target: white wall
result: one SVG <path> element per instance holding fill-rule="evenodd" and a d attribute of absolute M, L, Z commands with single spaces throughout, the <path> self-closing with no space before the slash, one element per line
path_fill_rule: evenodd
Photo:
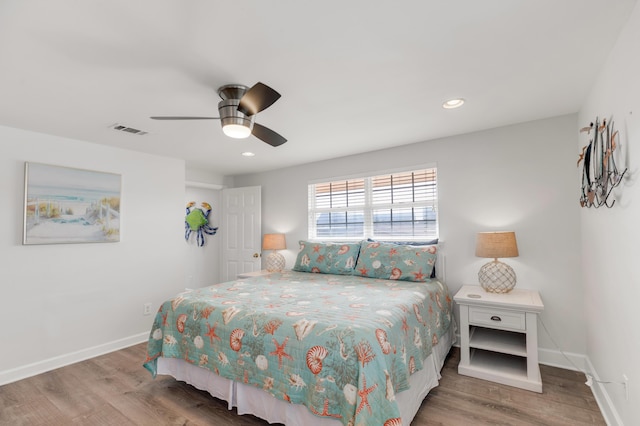
<path fill-rule="evenodd" d="M 216 187 L 220 190 L 223 185 L 225 177 L 213 171 L 209 170 L 195 169 L 197 168 L 189 167 L 187 166 L 185 173 L 185 181 L 198 184 L 204 184 L 205 186 Z"/>
<path fill-rule="evenodd" d="M 638 183 L 640 144 L 640 42 L 640 4 L 636 6 L 602 70 L 598 80 L 579 114 L 579 125 L 585 125 L 599 117 L 613 117 L 615 128 L 621 132 L 620 146 L 617 157 L 629 169 L 626 179 L 614 196 L 617 201 L 613 208 L 582 209 L 580 213 L 582 228 L 583 281 L 585 285 L 586 302 L 585 306 L 587 326 L 587 353 L 602 381 L 612 381 L 617 383 L 595 387 L 606 399 L 610 398 L 612 415 L 619 424 L 634 425 L 640 424 L 640 364 L 637 357 L 640 353 L 640 330 L 638 318 L 638 302 L 640 298 L 640 275 L 638 271 L 639 250 L 637 244 L 640 239 L 640 187 Z M 620 385 L 623 373 L 629 377 L 629 400 L 625 399 L 624 386 Z M 580 139 L 579 147 L 588 144 L 587 136 Z"/>
<path fill-rule="evenodd" d="M 150 328 L 153 316 L 142 316 L 143 304 L 151 301 L 154 313 L 163 300 L 184 288 L 184 187 L 185 167 L 182 161 L 0 126 L 0 279 L 0 324 L 0 384 L 99 353 L 144 340 Z M 121 223 L 121 241 L 117 243 L 97 244 L 22 245 L 24 186 L 24 162 L 38 162 L 122 174 Z"/>
<path fill-rule="evenodd" d="M 190 237 L 185 246 L 186 253 L 185 268 L 185 285 L 189 288 L 198 288 L 214 284 L 220 282 L 220 258 L 221 236 L 223 231 L 220 227 L 221 213 L 221 190 L 201 188 L 186 185 L 185 204 L 191 201 L 195 201 L 197 207 L 202 209 L 201 202 L 208 202 L 212 207 L 209 217 L 209 225 L 212 227 L 218 227 L 218 232 L 214 235 L 204 235 L 205 239 L 205 245 L 200 248 L 197 244 L 197 237 L 196 232 L 192 232 Z"/>
<path fill-rule="evenodd" d="M 309 180 L 381 171 L 402 167 L 438 163 L 440 237 L 446 244 L 447 283 L 454 294 L 463 284 L 477 284 L 477 271 L 487 260 L 474 257 L 476 232 L 492 230 L 515 230 L 521 257 L 506 260 L 518 274 L 518 287 L 540 290 L 546 308 L 541 316 L 553 336 L 569 354 L 584 354 L 586 349 L 582 287 L 580 279 L 580 247 L 578 190 L 575 167 L 576 161 L 577 120 L 575 114 L 480 132 L 299 166 L 266 173 L 233 177 L 234 187 L 260 185 L 263 189 L 262 232 L 286 232 L 288 250 L 284 252 L 289 268 L 293 265 L 297 251 L 297 240 L 307 238 L 307 184 Z M 567 364 L 541 329 L 540 335 L 541 361 L 549 363 Z"/>

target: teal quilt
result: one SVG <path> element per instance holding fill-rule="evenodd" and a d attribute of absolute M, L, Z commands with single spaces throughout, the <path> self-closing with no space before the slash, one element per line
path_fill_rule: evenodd
<path fill-rule="evenodd" d="M 410 375 L 423 367 L 423 361 L 452 324 L 452 303 L 446 286 L 436 280 L 417 282 L 377 279 L 346 275 L 317 274 L 285 271 L 264 276 L 228 282 L 186 292 L 164 303 L 157 312 L 149 337 L 147 358 L 144 365 L 155 377 L 158 357 L 177 358 L 210 370 L 223 377 L 260 388 L 279 399 L 304 405 L 317 416 L 335 418 L 345 425 L 392 426 L 403 424 L 394 395 L 409 388 Z"/>

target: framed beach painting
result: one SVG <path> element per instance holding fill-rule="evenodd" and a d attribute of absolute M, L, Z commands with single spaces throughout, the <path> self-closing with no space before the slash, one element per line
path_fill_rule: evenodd
<path fill-rule="evenodd" d="M 106 242 L 118 242 L 120 238 L 120 220 L 121 176 L 116 174 L 27 162 L 25 166 L 25 194 L 23 244 L 97 243 Z"/>

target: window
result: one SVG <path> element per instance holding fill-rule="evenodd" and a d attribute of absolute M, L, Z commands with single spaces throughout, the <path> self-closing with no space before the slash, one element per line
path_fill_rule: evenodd
<path fill-rule="evenodd" d="M 437 207 L 437 193 L 436 168 L 427 169 L 318 183 L 309 185 L 309 239 L 338 239 L 342 240 L 370 238 L 388 240 L 420 240 L 438 238 Z"/>

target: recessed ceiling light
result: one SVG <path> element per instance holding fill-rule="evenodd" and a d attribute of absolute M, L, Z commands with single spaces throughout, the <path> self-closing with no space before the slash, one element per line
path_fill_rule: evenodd
<path fill-rule="evenodd" d="M 252 157 L 256 155 L 252 152 L 244 152 L 240 155 L 247 157 Z"/>
<path fill-rule="evenodd" d="M 457 108 L 463 105 L 465 101 L 463 98 L 454 98 L 456 99 L 451 99 L 444 102 L 442 106 L 446 109 L 450 109 Z"/>

